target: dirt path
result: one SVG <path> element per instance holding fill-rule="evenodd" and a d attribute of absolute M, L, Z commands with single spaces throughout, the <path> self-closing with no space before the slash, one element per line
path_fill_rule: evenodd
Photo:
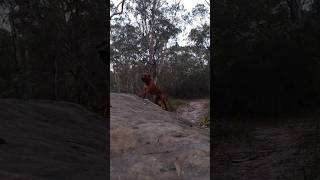
<path fill-rule="evenodd" d="M 309 171 L 309 167 L 312 157 L 312 144 L 315 144 L 315 128 L 313 120 L 306 118 L 302 119 L 292 119 L 286 120 L 284 119 L 260 121 L 265 123 L 255 123 L 249 122 L 245 123 L 239 122 L 217 122 L 221 126 L 214 128 L 220 131 L 214 134 L 213 145 L 214 145 L 213 154 L 214 159 L 211 165 L 213 168 L 213 179 L 218 180 L 304 180 L 306 171 Z M 185 121 L 196 125 L 202 117 L 206 116 L 209 109 L 209 100 L 199 99 L 201 100 L 192 100 L 185 105 L 178 108 L 176 112 L 179 117 Z M 217 136 L 226 136 L 227 138 L 222 138 Z M 232 139 L 230 142 L 228 139 Z"/>
<path fill-rule="evenodd" d="M 216 142 L 214 150 L 214 161 L 213 165 L 214 179 L 219 180 L 231 180 L 235 179 L 240 180 L 275 180 L 279 179 L 283 180 L 290 179 L 300 180 L 304 179 L 303 174 L 304 167 L 306 167 L 306 155 L 310 154 L 310 148 L 302 147 L 310 138 L 306 138 L 315 129 L 309 124 L 295 123 L 291 123 L 284 125 L 255 125 L 248 129 L 252 139 L 249 143 L 239 141 L 237 142 Z"/>
<path fill-rule="evenodd" d="M 188 102 L 187 104 L 180 107 L 176 110 L 177 115 L 182 119 L 187 121 L 193 124 L 197 124 L 203 117 L 207 116 L 207 115 L 209 111 L 209 100 L 205 99 L 200 99 L 198 100 L 193 100 Z"/>

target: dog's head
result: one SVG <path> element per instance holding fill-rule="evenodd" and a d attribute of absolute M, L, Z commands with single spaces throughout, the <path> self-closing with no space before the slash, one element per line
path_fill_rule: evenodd
<path fill-rule="evenodd" d="M 144 83 L 148 84 L 151 80 L 151 75 L 148 73 L 143 73 L 141 79 Z"/>

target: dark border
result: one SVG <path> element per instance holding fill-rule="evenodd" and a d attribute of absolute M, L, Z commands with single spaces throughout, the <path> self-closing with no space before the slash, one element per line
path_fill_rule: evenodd
<path fill-rule="evenodd" d="M 106 12 L 106 27 L 105 25 L 106 31 L 106 43 L 107 41 L 106 49 L 108 57 L 108 60 L 106 60 L 107 64 L 106 70 L 108 71 L 106 74 L 106 80 L 108 81 L 106 91 L 106 115 L 105 113 L 106 121 L 106 131 L 107 129 L 106 136 L 106 161 L 107 171 L 106 169 L 107 175 L 107 179 L 110 179 L 110 1 L 109 1 L 106 6 L 107 7 Z"/>
<path fill-rule="evenodd" d="M 213 169 L 212 167 L 214 159 L 214 150 L 213 143 L 214 139 L 213 135 L 214 127 L 214 116 L 213 112 L 214 104 L 214 62 L 214 33 L 213 31 L 214 27 L 214 23 L 213 19 L 214 15 L 213 16 L 214 8 L 214 4 L 212 4 L 216 1 L 211 1 L 210 8 L 210 59 L 209 63 L 210 67 L 210 109 L 210 177 L 213 177 Z"/>

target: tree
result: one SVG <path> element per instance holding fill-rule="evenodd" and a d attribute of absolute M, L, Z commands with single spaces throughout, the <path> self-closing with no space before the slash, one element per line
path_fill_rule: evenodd
<path fill-rule="evenodd" d="M 184 29 L 185 23 L 192 18 L 201 16 L 203 14 L 197 14 L 194 16 L 189 16 L 179 2 L 173 4 L 169 4 L 165 1 L 146 1 L 136 0 L 127 2 L 123 14 L 114 17 L 111 22 L 111 55 L 110 53 L 113 79 L 112 87 L 115 92 L 120 92 L 135 93 L 141 90 L 142 84 L 140 78 L 140 74 L 147 71 L 151 72 L 160 86 L 170 95 L 182 97 L 200 97 L 208 93 L 208 68 L 207 64 L 209 57 L 208 45 L 209 30 L 209 26 L 205 24 L 205 29 L 202 33 L 201 27 L 199 27 L 199 36 L 204 40 L 201 44 L 201 50 L 195 45 L 182 47 L 178 44 L 177 39 L 178 34 Z M 194 80 L 198 84 L 191 84 Z M 182 90 L 187 93 L 178 93 Z M 192 72 L 196 72 L 193 76 Z"/>
<path fill-rule="evenodd" d="M 66 0 L 48 1 L 37 0 L 31 1 L 9 1 L 1 0 L 0 7 L 11 7 L 10 16 L 11 25 L 15 27 L 15 31 L 10 31 L 16 45 L 16 53 L 17 64 L 19 68 L 18 72 L 10 72 L 11 75 L 16 77 L 17 81 L 12 84 L 22 84 L 24 88 L 19 87 L 24 94 L 29 91 L 29 98 L 50 98 L 60 100 L 64 100 L 75 101 L 87 106 L 90 104 L 103 100 L 102 96 L 106 96 L 105 92 L 108 79 L 105 79 L 107 73 L 101 64 L 101 60 L 93 61 L 91 59 L 98 58 L 95 46 L 102 38 L 106 37 L 105 20 L 107 20 L 105 12 L 107 5 L 104 0 L 90 1 L 86 0 L 82 1 L 70 1 Z"/>
<path fill-rule="evenodd" d="M 125 0 L 123 0 L 117 5 L 116 9 L 118 9 L 118 8 L 121 4 L 121 11 L 119 12 L 114 12 L 110 17 L 111 20 L 113 16 L 122 14 L 123 13 L 123 9 L 125 2 Z"/>
<path fill-rule="evenodd" d="M 166 1 L 159 1 L 155 0 L 149 1 L 135 0 L 132 5 L 131 11 L 134 15 L 135 21 L 134 25 L 139 28 L 140 35 L 141 41 L 141 47 L 148 49 L 148 63 L 150 67 L 149 71 L 153 74 L 155 81 L 157 81 L 157 73 L 162 69 L 158 67 L 161 55 L 165 48 L 169 40 L 169 39 L 173 38 L 181 31 L 176 25 L 180 20 L 177 16 L 178 11 L 182 11 L 182 8 L 179 4 L 179 2 L 170 6 L 168 4 Z"/>

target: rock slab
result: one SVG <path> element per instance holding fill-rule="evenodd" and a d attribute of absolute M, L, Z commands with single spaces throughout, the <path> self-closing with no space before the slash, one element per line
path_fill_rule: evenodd
<path fill-rule="evenodd" d="M 133 95 L 111 93 L 110 98 L 111 107 L 110 110 L 110 139 L 111 147 L 110 146 L 111 180 L 206 180 L 210 180 L 210 143 L 209 130 L 190 126 L 177 118 L 176 114 L 162 110 L 160 107 L 147 100 L 138 97 Z"/>
<path fill-rule="evenodd" d="M 27 101 L 11 99 L 0 99 L 0 179 L 31 180 L 45 179 L 48 180 L 87 180 L 92 179 L 99 180 L 103 180 L 107 179 L 106 164 L 107 159 L 106 152 L 106 119 L 93 113 L 78 105 L 70 103 L 45 100 L 33 100 Z"/>

